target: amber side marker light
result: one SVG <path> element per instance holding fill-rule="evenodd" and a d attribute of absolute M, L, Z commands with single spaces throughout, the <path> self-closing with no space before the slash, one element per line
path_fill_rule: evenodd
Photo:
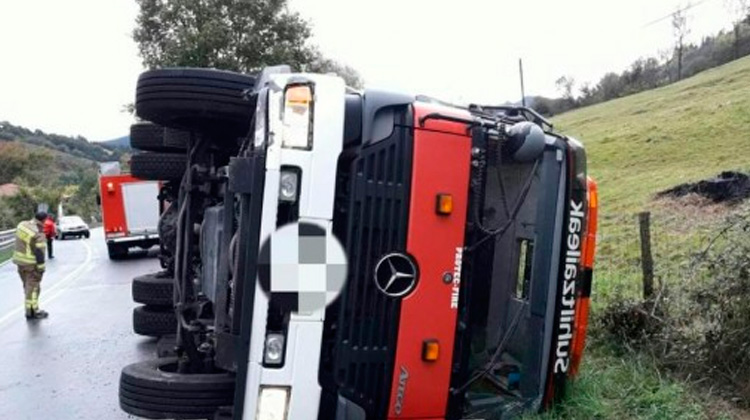
<path fill-rule="evenodd" d="M 436 198 L 436 210 L 437 214 L 444 215 L 448 215 L 452 213 L 453 209 L 453 200 L 452 195 L 448 194 L 438 194 Z"/>
<path fill-rule="evenodd" d="M 439 354 L 439 344 L 437 340 L 431 339 L 429 340 L 424 340 L 423 345 L 422 354 L 422 358 L 424 361 L 433 362 L 438 360 Z"/>

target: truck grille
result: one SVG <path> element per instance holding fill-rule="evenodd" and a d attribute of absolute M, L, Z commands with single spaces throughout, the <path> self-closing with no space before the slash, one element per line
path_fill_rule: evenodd
<path fill-rule="evenodd" d="M 387 412 L 396 346 L 400 305 L 400 300 L 387 297 L 378 290 L 374 281 L 374 268 L 380 257 L 391 252 L 405 252 L 408 217 L 411 170 L 412 137 L 410 128 L 397 126 L 390 137 L 377 143 L 363 147 L 352 163 L 348 176 L 345 244 L 349 261 L 348 282 L 340 298 L 327 312 L 325 336 L 329 336 L 329 353 L 327 358 L 324 343 L 323 369 L 328 368 L 339 394 L 366 410 L 368 419 L 384 418 Z M 321 382 L 325 384 L 325 372 L 321 372 Z"/>

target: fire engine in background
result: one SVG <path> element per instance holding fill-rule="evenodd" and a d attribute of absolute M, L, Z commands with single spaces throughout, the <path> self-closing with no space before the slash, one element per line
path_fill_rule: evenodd
<path fill-rule="evenodd" d="M 118 164 L 101 165 L 99 184 L 100 188 L 99 199 L 101 207 L 104 233 L 110 259 L 117 259 L 126 256 L 131 248 L 136 247 L 146 250 L 159 244 L 158 226 L 161 204 L 159 198 L 160 183 L 156 181 L 146 181 L 136 178 L 129 174 L 121 174 Z"/>

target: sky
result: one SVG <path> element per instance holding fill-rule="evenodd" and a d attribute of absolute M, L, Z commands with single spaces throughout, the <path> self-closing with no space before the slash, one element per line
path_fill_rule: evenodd
<path fill-rule="evenodd" d="M 573 76 L 577 82 L 595 82 L 608 71 L 620 72 L 636 59 L 670 49 L 674 39 L 669 17 L 652 24 L 688 2 L 676 0 L 469 0 L 436 2 L 428 0 L 289 0 L 289 6 L 313 24 L 313 41 L 328 56 L 358 69 L 367 86 L 428 95 L 453 102 L 492 104 L 520 100 L 518 60 L 523 59 L 527 95 L 556 96 L 555 80 L 563 75 Z M 134 118 L 121 109 L 134 101 L 135 82 L 143 67 L 131 35 L 138 9 L 134 0 L 0 0 L 0 121 L 64 135 L 81 135 L 95 142 L 126 135 Z M 694 7 L 688 10 L 691 42 L 730 26 L 731 18 L 723 0 L 693 0 Z"/>

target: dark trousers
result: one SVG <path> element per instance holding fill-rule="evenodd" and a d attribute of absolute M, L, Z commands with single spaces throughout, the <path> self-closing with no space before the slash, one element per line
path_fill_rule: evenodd
<path fill-rule="evenodd" d="M 48 258 L 52 258 L 53 256 L 53 239 L 52 237 L 48 237 L 47 240 L 47 246 Z"/>

